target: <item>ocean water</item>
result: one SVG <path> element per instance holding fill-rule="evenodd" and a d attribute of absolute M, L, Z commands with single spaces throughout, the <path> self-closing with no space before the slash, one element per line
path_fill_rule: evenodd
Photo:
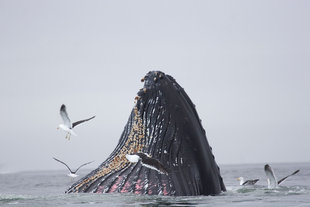
<path fill-rule="evenodd" d="M 220 165 L 221 173 L 228 191 L 216 196 L 169 197 L 161 196 L 151 196 L 113 193 L 114 194 L 90 194 L 86 193 L 74 194 L 64 194 L 65 190 L 75 181 L 66 176 L 67 171 L 45 171 L 27 172 L 0 174 L 0 206 L 25 206 L 34 207 L 63 206 L 67 207 L 88 206 L 94 207 L 101 206 L 167 206 L 245 206 L 249 207 L 270 206 L 282 206 L 310 207 L 310 163 L 291 163 L 270 164 L 278 178 L 281 178 L 300 168 L 299 173 L 289 178 L 276 189 L 268 189 L 265 174 L 263 170 L 264 164 L 238 165 Z M 240 186 L 236 178 L 241 176 L 252 179 L 258 178 L 261 180 L 254 186 L 244 187 Z M 88 170 L 81 171 L 81 176 L 87 174 Z"/>

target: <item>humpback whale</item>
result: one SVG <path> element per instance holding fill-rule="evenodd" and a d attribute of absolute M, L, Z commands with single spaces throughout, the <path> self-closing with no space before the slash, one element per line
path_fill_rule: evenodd
<path fill-rule="evenodd" d="M 132 110 L 127 123 L 116 147 L 106 160 L 97 168 L 84 177 L 79 180 L 66 190 L 67 193 L 87 192 L 98 193 L 109 193 L 113 192 L 155 195 L 180 196 L 211 195 L 216 195 L 226 190 L 220 171 L 213 154 L 195 107 L 191 100 L 182 87 L 178 84 L 174 78 L 159 71 L 151 71 L 141 80 L 144 84 L 144 88 L 140 89 L 135 99 L 135 104 Z M 143 166 L 141 162 L 130 162 L 125 156 L 139 153 L 147 154 L 153 159 L 155 159 L 163 165 L 170 173 L 159 173 L 155 170 Z"/>

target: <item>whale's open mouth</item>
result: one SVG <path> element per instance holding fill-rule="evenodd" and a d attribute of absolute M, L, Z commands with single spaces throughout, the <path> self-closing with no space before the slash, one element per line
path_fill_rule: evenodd
<path fill-rule="evenodd" d="M 92 192 L 97 193 L 120 192 L 131 192 L 137 194 L 186 196 L 191 195 L 215 195 L 225 190 L 225 187 L 207 139 L 194 105 L 181 86 L 170 76 L 158 71 L 151 71 L 143 78 L 144 86 L 138 93 L 135 104 L 118 144 L 107 160 L 102 163 L 99 167 L 71 186 L 67 191 L 68 193 L 75 192 Z M 126 155 L 134 154 L 139 152 L 146 153 L 151 157 L 159 161 L 165 168 L 169 170 L 169 174 L 162 174 L 157 171 L 143 166 L 141 162 L 131 163 L 126 159 Z"/>

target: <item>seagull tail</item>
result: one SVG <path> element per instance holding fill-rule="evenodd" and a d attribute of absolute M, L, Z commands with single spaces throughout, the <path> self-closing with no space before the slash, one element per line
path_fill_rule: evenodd
<path fill-rule="evenodd" d="M 77 135 L 72 129 L 70 133 L 75 136 L 77 136 Z"/>

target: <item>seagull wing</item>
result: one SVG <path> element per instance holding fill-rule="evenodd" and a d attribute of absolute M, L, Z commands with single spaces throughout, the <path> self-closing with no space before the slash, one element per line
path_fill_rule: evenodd
<path fill-rule="evenodd" d="M 67 167 L 70 172 L 74 174 L 75 172 L 72 171 L 67 164 L 60 160 L 53 157 L 53 159 L 63 164 Z"/>
<path fill-rule="evenodd" d="M 148 159 L 143 159 L 142 162 L 142 164 L 146 165 L 144 166 L 149 166 L 155 168 L 159 171 L 164 174 L 168 174 L 169 173 L 168 169 L 164 166 L 157 160 L 153 158 L 146 158 Z"/>
<path fill-rule="evenodd" d="M 279 184 L 289 177 L 298 173 L 300 170 L 296 170 L 296 171 L 289 175 L 279 180 L 278 183 Z"/>
<path fill-rule="evenodd" d="M 74 173 L 76 173 L 80 168 L 93 162 L 95 161 L 93 161 L 85 163 L 78 167 Z"/>
<path fill-rule="evenodd" d="M 268 188 L 273 188 L 277 187 L 278 183 L 275 175 L 274 174 L 274 173 L 271 167 L 267 164 L 266 164 L 264 168 L 267 178 L 268 186 Z"/>
<path fill-rule="evenodd" d="M 65 125 L 69 128 L 71 128 L 71 122 L 68 115 L 66 110 L 66 106 L 63 104 L 62 103 L 60 110 L 60 114 L 63 120 L 64 124 Z"/>
<path fill-rule="evenodd" d="M 82 120 L 72 123 L 72 128 L 73 128 L 78 125 L 82 123 L 90 120 L 96 117 L 94 115 L 93 117 L 86 119 Z"/>
<path fill-rule="evenodd" d="M 249 180 L 247 180 L 243 183 L 241 184 L 243 185 L 248 185 L 249 184 Z"/>
<path fill-rule="evenodd" d="M 249 180 L 245 181 L 242 185 L 254 185 L 258 180 L 259 182 L 259 179 L 255 179 L 253 180 Z"/>
<path fill-rule="evenodd" d="M 253 185 L 257 182 L 260 180 L 259 179 L 250 180 L 252 181 L 250 182 L 254 184 Z"/>

